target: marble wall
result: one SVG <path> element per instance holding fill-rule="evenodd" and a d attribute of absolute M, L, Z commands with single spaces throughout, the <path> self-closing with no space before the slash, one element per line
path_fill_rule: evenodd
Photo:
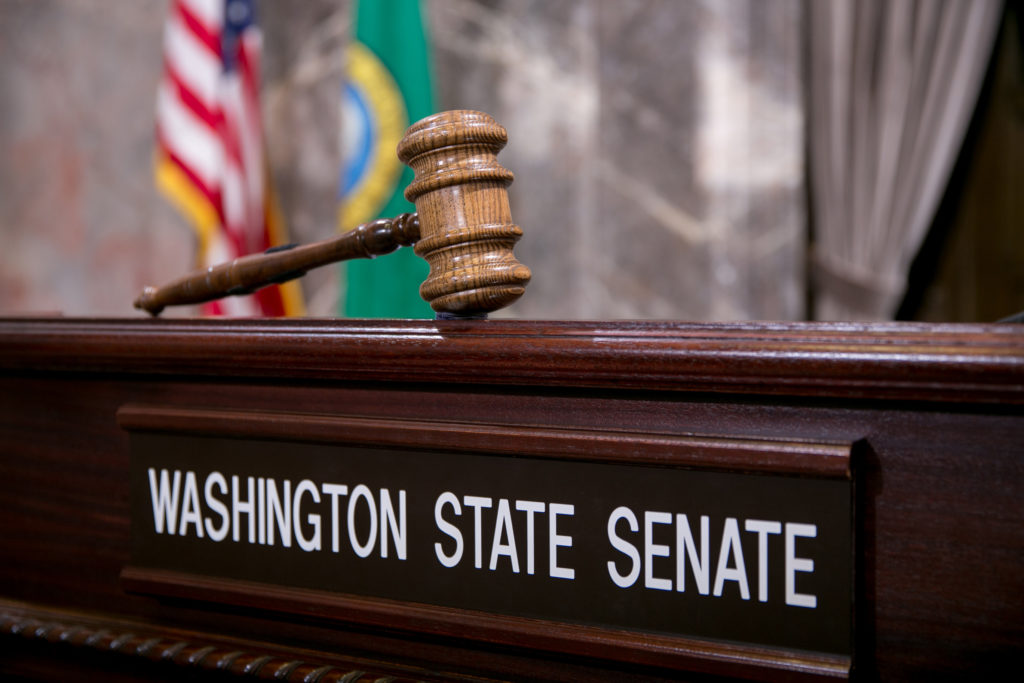
<path fill-rule="evenodd" d="M 430 4 L 441 104 L 451 108 L 481 108 L 493 114 L 509 128 L 511 140 L 502 161 L 518 175 L 511 189 L 513 214 L 527 233 L 519 252 L 537 274 L 515 315 L 558 318 L 674 318 L 712 320 L 799 318 L 803 315 L 803 259 L 805 235 L 799 2 L 687 2 L 648 0 L 581 2 L 435 0 Z"/>
<path fill-rule="evenodd" d="M 535 274 L 525 297 L 503 315 L 528 318 L 794 319 L 804 315 L 805 199 L 800 0 L 428 0 L 425 4 L 434 46 L 438 108 L 482 108 L 508 127 L 511 140 L 500 160 L 517 175 L 510 192 L 514 217 L 527 233 L 516 252 Z M 69 314 L 131 315 L 128 303 L 140 285 L 169 278 L 188 268 L 192 258 L 190 230 L 151 188 L 152 106 L 160 65 L 159 47 L 164 1 L 117 3 L 115 12 L 103 0 L 0 0 L 0 235 L 0 312 L 60 311 Z M 337 103 L 343 50 L 350 28 L 349 2 L 264 0 L 264 101 L 273 171 L 294 239 L 308 241 L 328 237 L 335 227 L 339 129 Z M 311 314 L 332 315 L 337 297 L 336 270 L 328 267 L 304 281 Z"/>
<path fill-rule="evenodd" d="M 0 314 L 130 315 L 133 295 L 142 283 L 174 277 L 192 262 L 192 232 L 153 189 L 152 158 L 156 80 L 160 70 L 163 3 L 119 3 L 115 12 L 105 0 L 0 1 L 0 298 Z"/>

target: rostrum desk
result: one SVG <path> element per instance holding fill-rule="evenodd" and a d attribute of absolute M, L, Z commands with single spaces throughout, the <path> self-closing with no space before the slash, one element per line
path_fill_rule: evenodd
<path fill-rule="evenodd" d="M 5 676 L 110 680 L 249 677 L 285 680 L 470 679 L 817 679 L 975 678 L 1016 664 L 1024 643 L 1024 330 L 1017 326 L 602 322 L 18 319 L 0 322 L 0 658 Z"/>

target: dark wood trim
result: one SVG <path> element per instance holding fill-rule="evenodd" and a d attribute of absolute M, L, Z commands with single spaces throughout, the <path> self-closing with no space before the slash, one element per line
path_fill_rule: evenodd
<path fill-rule="evenodd" d="M 643 634 L 582 625 L 558 623 L 526 618 L 494 615 L 472 611 L 203 576 L 129 566 L 121 572 L 122 585 L 129 591 L 172 598 L 205 601 L 316 618 L 336 622 L 359 622 L 367 625 L 434 634 L 452 638 L 465 638 L 471 633 L 473 640 L 693 672 L 724 675 L 759 680 L 825 680 L 848 678 L 851 664 L 850 658 L 736 645 L 653 634 Z"/>
<path fill-rule="evenodd" d="M 851 479 L 851 444 L 771 439 L 745 439 L 709 436 L 687 436 L 606 430 L 589 430 L 346 416 L 300 414 L 280 412 L 185 408 L 137 405 L 122 406 L 117 413 L 118 424 L 127 431 L 148 431 L 250 438 L 411 448 L 624 463 L 712 469 Z"/>
<path fill-rule="evenodd" d="M 49 646 L 55 659 L 68 650 L 92 650 L 128 659 L 175 667 L 178 678 L 200 673 L 268 680 L 308 681 L 312 683 L 345 683 L 375 680 L 385 676 L 395 683 L 432 678 L 428 671 L 410 670 L 398 678 L 391 678 L 397 672 L 374 668 L 374 662 L 328 658 L 322 661 L 310 658 L 311 653 L 279 646 L 254 648 L 254 642 L 231 640 L 215 634 L 166 628 L 107 615 L 87 614 L 0 599 L 0 639 L 21 639 Z"/>
<path fill-rule="evenodd" d="M 391 417 L 400 443 L 422 428 L 439 440 L 452 428 L 465 432 L 463 447 L 501 447 L 501 429 L 520 429 L 543 459 L 564 431 L 593 438 L 602 449 L 613 439 L 681 437 L 686 444 L 698 434 L 776 444 L 802 439 L 829 444 L 861 440 L 855 450 L 854 679 L 998 678 L 1012 668 L 1021 641 L 1019 559 L 1024 548 L 1021 405 L 1024 401 L 1024 327 L 1009 325 L 889 325 L 616 323 L 157 320 L 22 320 L 0 321 L 2 484 L 0 491 L 3 599 L 33 606 L 15 635 L 0 630 L 0 671 L 12 672 L 8 655 L 25 664 L 23 679 L 54 679 L 68 661 L 109 680 L 128 680 L 139 657 L 46 640 L 48 636 L 72 638 L 74 631 L 47 629 L 47 621 L 114 633 L 111 645 L 131 633 L 209 646 L 224 643 L 258 657 L 279 652 L 305 662 L 424 678 L 550 680 L 671 679 L 688 676 L 684 670 L 619 662 L 596 635 L 585 655 L 471 640 L 465 632 L 450 637 L 397 628 L 225 604 L 141 597 L 123 592 L 119 573 L 131 563 L 131 442 L 114 417 L 119 407 L 216 410 L 206 430 L 258 411 L 299 413 L 309 439 L 329 438 L 339 426 L 324 417 L 340 415 L 352 439 Z M 720 664 L 721 677 L 689 674 L 708 681 L 747 675 L 804 678 L 812 674 L 760 668 L 737 654 L 734 665 Z M 652 462 L 666 442 L 636 446 Z M 70 610 L 112 615 L 81 618 Z M 47 603 L 62 611 L 46 618 Z"/>
<path fill-rule="evenodd" d="M 1017 325 L 952 325 L 820 323 L 759 323 L 703 324 L 648 322 L 416 321 L 255 320 L 93 320 L 25 318 L 0 321 L 0 370 L 11 372 L 70 372 L 234 378 L 275 378 L 280 380 L 475 384 L 624 389 L 955 402 L 1024 403 L 1024 327 Z"/>

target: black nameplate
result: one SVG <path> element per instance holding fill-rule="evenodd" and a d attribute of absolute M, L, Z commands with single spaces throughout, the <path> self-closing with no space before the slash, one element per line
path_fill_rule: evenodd
<path fill-rule="evenodd" d="M 362 599 L 361 608 L 328 615 L 355 622 L 373 604 L 417 606 L 442 623 L 449 613 L 485 615 L 500 635 L 504 617 L 519 625 L 537 621 L 603 632 L 650 635 L 650 642 L 699 642 L 821 655 L 816 661 L 847 668 L 852 654 L 853 550 L 853 489 L 848 445 L 663 436 L 240 413 L 219 414 L 131 407 L 121 410 L 121 423 L 131 431 L 131 469 L 133 565 L 126 576 L 197 576 L 195 597 L 260 606 L 251 586 L 266 585 Z M 237 582 L 221 591 L 202 590 L 210 578 Z M 191 597 L 185 580 L 174 594 Z M 642 637 L 628 647 L 644 649 Z"/>

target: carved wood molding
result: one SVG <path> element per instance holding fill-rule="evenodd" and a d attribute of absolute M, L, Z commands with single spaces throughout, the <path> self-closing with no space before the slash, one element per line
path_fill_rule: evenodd
<path fill-rule="evenodd" d="M 614 430 L 590 430 L 405 419 L 242 410 L 180 408 L 175 406 L 128 404 L 117 410 L 118 424 L 125 430 L 330 443 L 340 443 L 541 457 L 570 460 L 679 467 L 697 467 L 707 470 L 754 472 L 850 479 L 852 443 L 663 434 Z"/>
<path fill-rule="evenodd" d="M 830 397 L 845 399 L 906 399 L 922 401 L 1024 403 L 1024 326 L 819 323 L 753 323 L 707 324 L 652 322 L 415 321 L 259 320 L 135 320 L 15 319 L 0 321 L 0 371 L 109 373 L 119 375 L 203 376 L 318 381 L 485 384 Z"/>
<path fill-rule="evenodd" d="M 204 601 L 330 620 L 342 614 L 341 621 L 356 621 L 375 626 L 431 632 L 445 637 L 464 638 L 469 634 L 481 641 L 597 658 L 635 665 L 661 667 L 668 670 L 760 680 L 822 681 L 848 679 L 852 662 L 845 656 L 783 650 L 579 625 L 561 624 L 523 617 L 498 616 L 471 611 L 234 580 L 137 567 L 125 567 L 120 578 L 127 591 L 173 598 Z"/>
<path fill-rule="evenodd" d="M 305 654 L 277 648 L 272 650 L 251 646 L 256 644 L 229 642 L 210 634 L 195 632 L 184 633 L 121 620 L 113 617 L 103 617 L 0 600 L 0 638 L 22 638 L 52 645 L 56 657 L 61 648 L 82 648 L 180 668 L 184 677 L 190 672 L 220 673 L 227 676 L 309 683 L 352 683 L 384 680 L 396 683 L 420 679 L 390 676 L 380 671 L 375 672 L 343 665 L 308 660 Z"/>
<path fill-rule="evenodd" d="M 121 584 L 128 592 L 239 607 L 259 613 L 325 620 L 342 625 L 355 624 L 540 651 L 564 653 L 621 664 L 768 680 L 784 675 L 794 680 L 817 680 L 844 677 L 851 671 L 851 656 L 808 651 L 804 645 L 761 645 L 773 641 L 740 642 L 725 635 L 687 631 L 676 617 L 668 625 L 644 626 L 578 611 L 571 616 L 543 612 L 520 583 L 517 607 L 496 606 L 450 597 L 390 597 L 384 585 L 358 587 L 350 582 L 344 592 L 307 580 L 295 564 L 289 568 L 292 584 L 252 574 L 238 576 L 237 568 L 219 569 L 214 549 L 194 550 L 179 553 L 204 558 L 197 566 L 176 562 L 171 569 L 158 554 L 134 553 L 134 564 L 122 569 Z M 704 470 L 784 478 L 820 479 L 835 483 L 849 482 L 853 474 L 856 443 L 659 434 L 613 430 L 591 430 L 242 410 L 184 408 L 175 406 L 128 404 L 117 410 L 118 424 L 136 436 L 189 436 L 357 446 L 394 447 L 430 454 L 438 467 L 445 452 L 466 453 L 482 462 L 493 456 L 513 456 L 520 461 L 572 461 L 584 466 L 617 465 L 657 471 L 661 480 L 679 470 Z M 394 580 L 400 584 L 414 577 L 426 586 L 439 579 L 418 567 Z M 294 443 L 274 456 L 303 461 Z M 198 458 L 204 466 L 217 461 L 216 448 Z M 620 468 L 615 486 L 630 488 L 629 478 Z M 586 495 L 598 499 L 611 488 L 596 487 Z M 429 517 L 430 511 L 414 507 L 410 516 Z M 850 526 L 849 500 L 840 516 Z M 332 462 L 344 461 L 344 452 L 330 452 Z M 818 497 L 804 499 L 808 514 Z M 598 591 L 588 599 L 603 600 L 610 596 Z M 193 442 L 187 449 L 198 454 L 201 447 Z M 606 517 L 601 517 L 599 536 L 603 537 Z M 462 585 L 466 593 L 487 591 Z M 530 499 L 549 500 L 534 490 Z M 149 511 L 139 510 L 137 519 L 148 518 Z M 396 460 L 386 467 L 403 470 Z M 131 456 L 142 461 L 144 449 Z M 844 588 L 848 601 L 853 589 Z M 449 479 L 444 485 L 460 488 Z"/>

